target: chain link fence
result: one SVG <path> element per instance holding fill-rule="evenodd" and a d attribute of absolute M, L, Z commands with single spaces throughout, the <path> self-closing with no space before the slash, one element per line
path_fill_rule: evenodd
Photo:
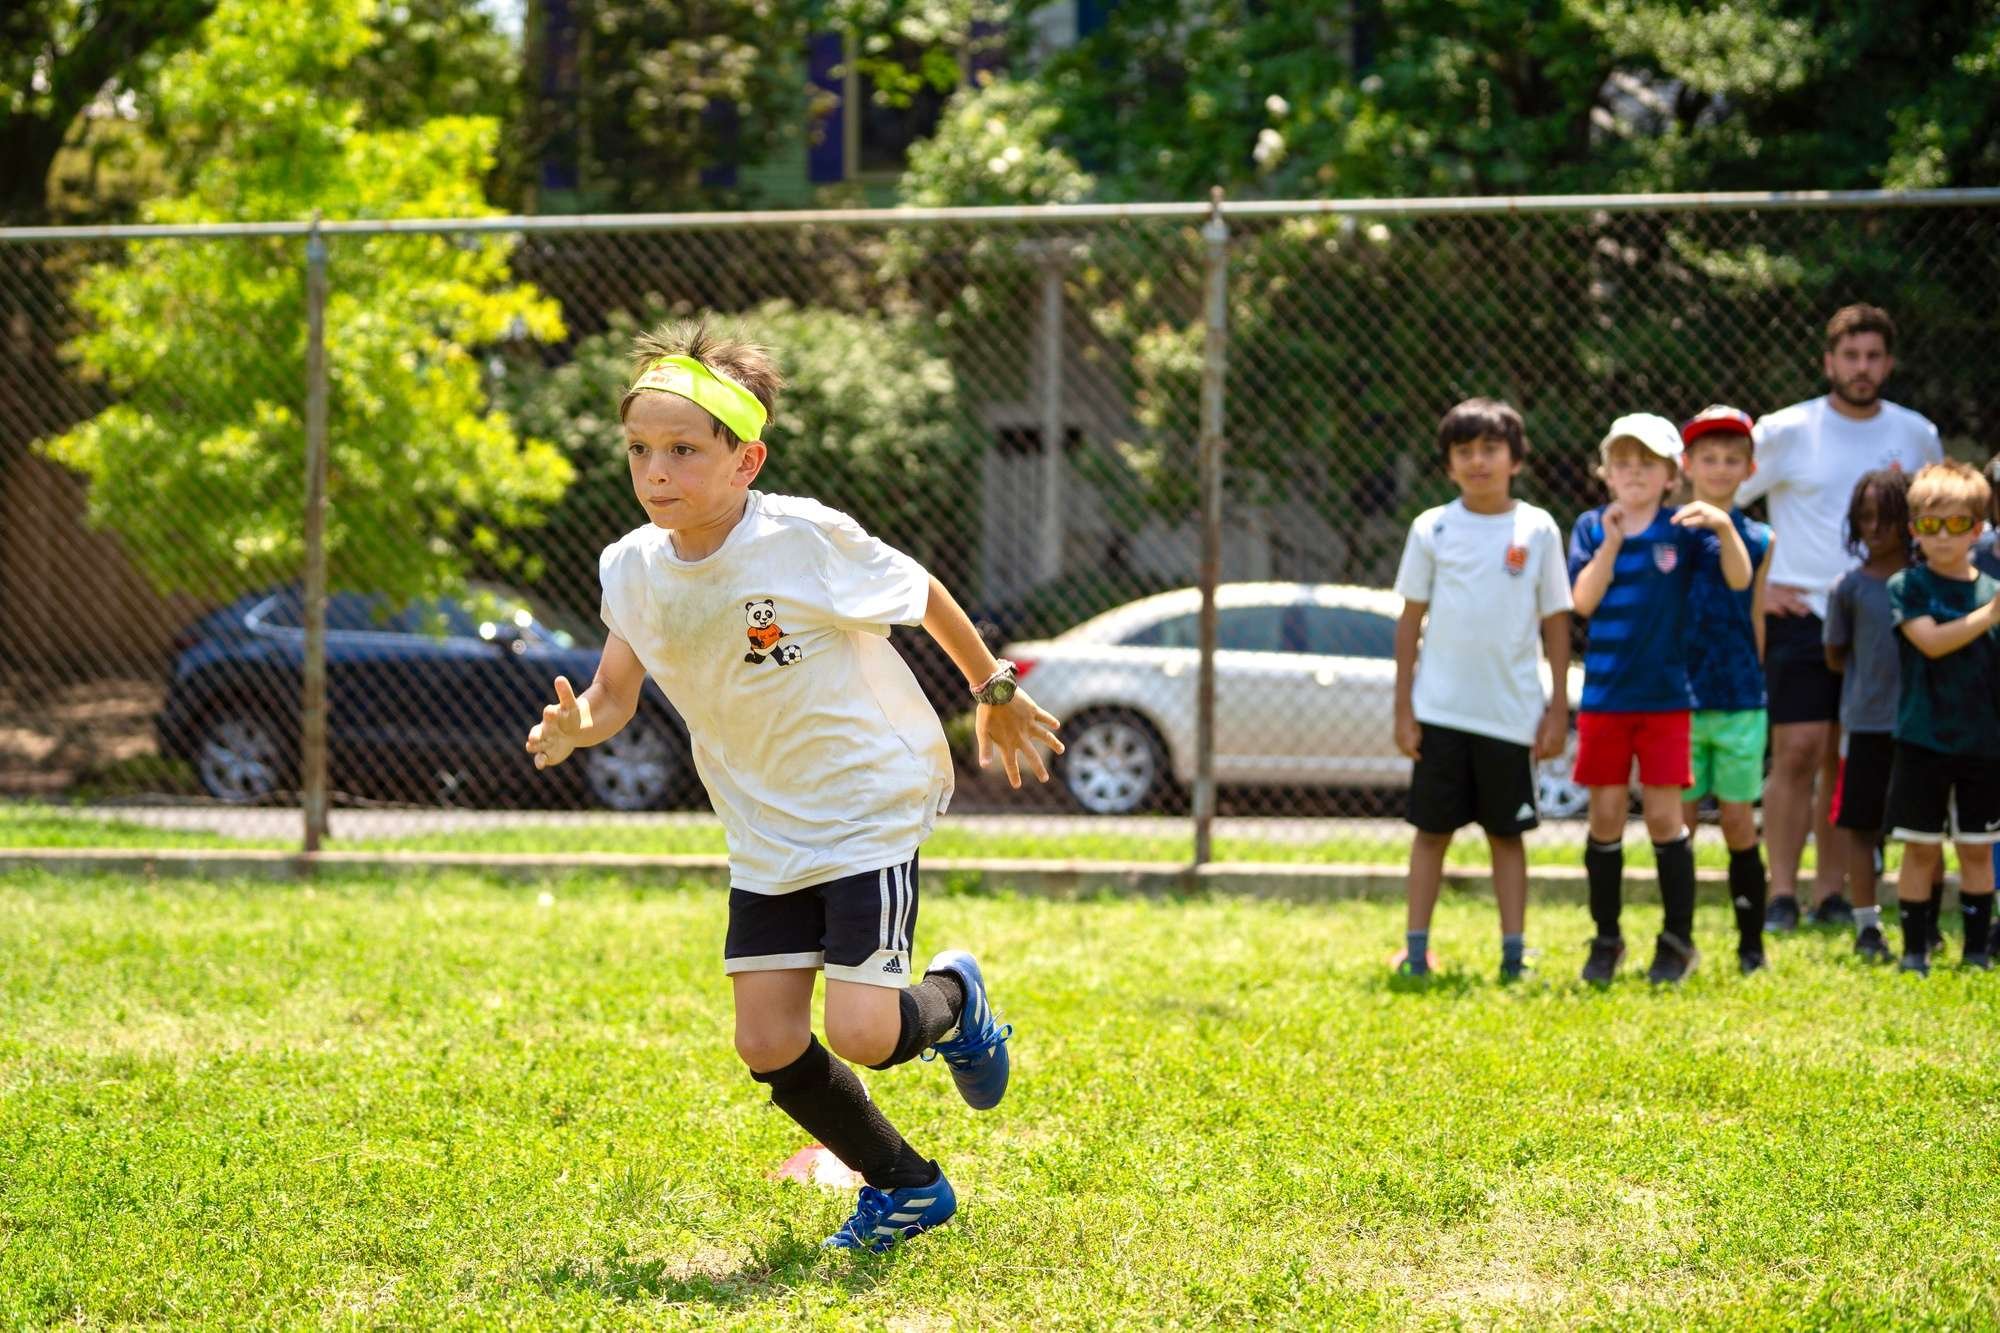
<path fill-rule="evenodd" d="M 1716 400 L 1761 413 L 1821 391 L 1819 328 L 1837 305 L 1864 299 L 1890 308 L 1903 330 L 1891 396 L 1936 420 L 1952 452 L 1983 463 L 2000 431 L 2000 369 L 1987 351 L 2000 298 L 2000 191 L 1932 195 L 1238 205 L 325 225 L 0 234 L 0 844 L 298 846 L 313 748 L 304 722 L 311 592 L 325 580 L 325 747 L 332 844 L 454 850 L 720 852 L 672 705 L 653 694 L 619 740 L 538 774 L 521 747 L 556 674 L 588 679 L 599 647 L 597 553 L 638 523 L 616 412 L 633 334 L 662 319 L 712 312 L 741 322 L 773 346 L 792 385 L 776 413 L 762 489 L 820 497 L 926 563 L 1025 669 L 1025 688 L 1063 717 L 1070 752 L 1049 788 L 1014 792 L 973 765 L 963 682 L 921 631 L 894 632 L 961 757 L 960 789 L 931 849 L 939 855 L 1190 858 L 1242 859 L 1399 860 L 1405 764 L 1391 742 L 1393 575 L 1409 520 L 1452 495 L 1432 442 L 1441 412 L 1474 393 L 1506 397 L 1524 410 L 1533 449 L 1519 491 L 1567 523 L 1598 499 L 1589 469 L 1602 427 L 1627 410 L 1683 417 Z M 325 570 L 311 568 L 307 495 L 315 309 L 324 314 Z M 1542 787 L 1546 814 L 1571 814 L 1578 796 L 1551 764 Z M 1204 519 L 1216 587 L 1212 652 L 1203 652 Z M 1203 685 L 1212 689 L 1212 784 L 1204 781 Z M 309 299 L 312 245 L 323 246 L 324 305 Z"/>

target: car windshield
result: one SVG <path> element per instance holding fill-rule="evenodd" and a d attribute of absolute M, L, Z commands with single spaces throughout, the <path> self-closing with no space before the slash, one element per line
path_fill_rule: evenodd
<path fill-rule="evenodd" d="M 586 621 L 546 602 L 517 590 L 490 585 L 476 585 L 468 591 L 464 601 L 464 610 L 479 637 L 490 640 L 496 637 L 503 625 L 511 625 L 520 631 L 536 633 L 552 646 L 563 649 L 603 646 L 603 635 Z"/>

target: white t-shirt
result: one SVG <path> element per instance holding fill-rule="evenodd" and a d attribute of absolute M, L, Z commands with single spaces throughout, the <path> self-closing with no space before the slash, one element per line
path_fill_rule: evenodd
<path fill-rule="evenodd" d="M 1868 471 L 1889 467 L 1911 472 L 1944 458 L 1936 426 L 1919 414 L 1883 399 L 1875 416 L 1859 421 L 1842 416 L 1824 396 L 1767 414 L 1754 425 L 1755 471 L 1739 488 L 1735 500 L 1739 507 L 1767 494 L 1770 522 L 1777 537 L 1767 582 L 1803 588 L 1814 614 L 1825 618 L 1828 593 L 1841 576 L 1858 561 L 1846 548 L 1844 525 L 1854 485 Z"/>
<path fill-rule="evenodd" d="M 697 562 L 676 556 L 668 531 L 649 524 L 605 549 L 600 561 L 604 622 L 635 654 L 682 716 L 690 734 L 695 765 L 727 834 L 733 888 L 776 895 L 909 860 L 953 792 L 952 765 L 940 722 L 906 664 L 886 639 L 891 625 L 921 623 L 928 606 L 929 575 L 916 561 L 864 532 L 851 518 L 812 500 L 751 492 L 743 516 L 718 550 Z"/>
<path fill-rule="evenodd" d="M 1520 500 L 1506 514 L 1475 514 L 1458 500 L 1422 513 L 1411 526 L 1394 588 L 1405 600 L 1429 603 L 1413 688 L 1414 713 L 1419 721 L 1531 746 L 1547 703 L 1539 673 L 1542 619 L 1573 607 L 1561 532 L 1548 512 Z"/>

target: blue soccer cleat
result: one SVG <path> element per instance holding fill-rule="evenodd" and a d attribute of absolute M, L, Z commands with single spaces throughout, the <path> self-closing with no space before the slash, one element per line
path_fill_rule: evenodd
<path fill-rule="evenodd" d="M 965 998 L 956 1035 L 937 1042 L 922 1058 L 941 1057 L 948 1065 L 961 1096 L 973 1109 L 984 1110 L 997 1106 L 1007 1089 L 1010 1067 L 1006 1044 L 1012 1033 L 1011 1025 L 997 1024 L 978 963 L 970 953 L 954 949 L 934 956 L 925 973 L 950 972 L 962 982 Z"/>
<path fill-rule="evenodd" d="M 944 1224 L 956 1213 L 957 1201 L 951 1185 L 940 1170 L 937 1180 L 929 1185 L 883 1191 L 867 1185 L 861 1188 L 854 1214 L 824 1242 L 823 1249 L 863 1249 L 880 1253 L 912 1236 Z"/>

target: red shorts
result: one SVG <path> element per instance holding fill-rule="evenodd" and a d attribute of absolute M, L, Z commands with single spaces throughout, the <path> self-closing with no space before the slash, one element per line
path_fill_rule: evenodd
<path fill-rule="evenodd" d="M 1636 757 L 1641 785 L 1685 788 L 1692 785 L 1691 752 L 1691 714 L 1685 710 L 1662 712 L 1581 712 L 1578 716 L 1578 748 L 1573 777 L 1580 785 L 1626 787 L 1630 782 L 1633 762 Z"/>

